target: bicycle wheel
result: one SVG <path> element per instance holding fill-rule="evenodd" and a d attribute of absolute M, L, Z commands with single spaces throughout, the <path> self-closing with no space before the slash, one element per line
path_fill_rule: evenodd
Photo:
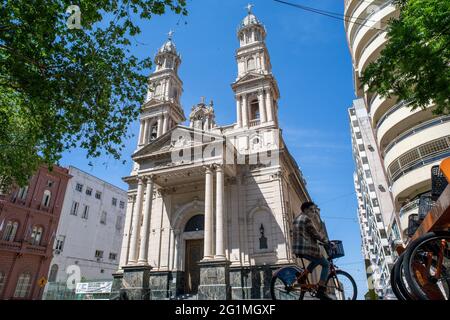
<path fill-rule="evenodd" d="M 390 273 L 390 281 L 392 290 L 397 299 L 403 301 L 407 300 L 406 298 L 400 290 L 395 279 L 395 265 L 394 265 L 391 270 Z"/>
<path fill-rule="evenodd" d="M 417 300 L 414 294 L 412 293 L 410 288 L 404 276 L 404 268 L 403 263 L 405 255 L 405 253 L 404 253 L 399 256 L 394 266 L 394 282 L 401 294 L 406 301 Z"/>
<path fill-rule="evenodd" d="M 296 275 L 302 270 L 295 267 L 285 267 L 275 272 L 271 280 L 270 289 L 271 296 L 273 300 L 303 300 L 303 295 L 301 291 L 297 289 L 291 288 L 296 281 Z"/>
<path fill-rule="evenodd" d="M 335 274 L 329 276 L 327 282 L 326 287 L 327 285 L 327 294 L 336 300 L 356 300 L 357 296 L 357 287 L 355 282 L 351 275 L 346 272 L 341 270 L 337 270 Z"/>
<path fill-rule="evenodd" d="M 406 280 L 414 293 L 420 300 L 450 300 L 450 233 L 446 232 L 429 232 L 412 243 L 406 254 L 404 263 Z"/>

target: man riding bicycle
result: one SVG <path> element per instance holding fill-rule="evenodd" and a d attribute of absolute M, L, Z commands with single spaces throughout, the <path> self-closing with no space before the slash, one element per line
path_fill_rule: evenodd
<path fill-rule="evenodd" d="M 320 280 L 318 283 L 317 297 L 322 300 L 331 300 L 331 297 L 328 296 L 326 292 L 326 284 L 329 272 L 329 262 L 321 253 L 318 241 L 326 246 L 330 246 L 330 243 L 326 236 L 321 234 L 315 226 L 313 221 L 321 225 L 319 214 L 320 210 L 314 202 L 306 202 L 301 205 L 301 214 L 296 217 L 293 224 L 293 253 L 299 258 L 304 258 L 310 261 L 310 262 L 306 269 L 298 280 L 300 283 L 305 280 L 309 273 L 310 273 L 319 265 L 323 266 L 320 276 Z"/>

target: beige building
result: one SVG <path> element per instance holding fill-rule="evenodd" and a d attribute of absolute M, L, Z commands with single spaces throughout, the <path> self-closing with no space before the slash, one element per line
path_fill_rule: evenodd
<path fill-rule="evenodd" d="M 291 224 L 302 203 L 310 199 L 302 173 L 284 143 L 278 121 L 280 95 L 276 80 L 272 73 L 270 57 L 265 43 L 266 29 L 250 10 L 238 29 L 239 48 L 236 53 L 238 75 L 232 86 L 235 96 L 236 123 L 223 126 L 216 123 L 213 102 L 207 104 L 204 100 L 192 107 L 187 126 L 183 125 L 185 117 L 180 101 L 184 86 L 178 75 L 181 59 L 169 33 L 169 39 L 158 52 L 155 60 L 157 70 L 149 77 L 149 93 L 140 115 L 141 127 L 137 150 L 132 157 L 135 164 L 130 176 L 123 179 L 129 184 L 127 210 L 120 262 L 120 269 L 116 275 L 115 289 L 120 291 L 123 298 L 134 299 L 164 299 L 186 294 L 197 295 L 199 299 L 231 299 L 268 298 L 272 269 L 294 261 L 291 251 Z"/>
<path fill-rule="evenodd" d="M 431 168 L 450 155 L 450 116 L 434 116 L 432 104 L 424 110 L 418 109 L 411 111 L 407 101 L 397 101 L 396 97 L 384 98 L 361 87 L 360 77 L 369 64 L 377 59 L 387 40 L 385 29 L 389 19 L 397 17 L 399 13 L 392 0 L 345 0 L 345 15 L 350 18 L 345 23 L 346 32 L 353 63 L 355 92 L 358 97 L 363 98 L 369 116 L 379 152 L 381 156 L 392 196 L 394 209 L 400 221 L 401 237 L 405 240 L 407 236 L 408 216 L 419 211 L 419 203 L 421 197 L 425 203 L 431 188 Z M 389 232 L 392 226 L 388 226 Z"/>

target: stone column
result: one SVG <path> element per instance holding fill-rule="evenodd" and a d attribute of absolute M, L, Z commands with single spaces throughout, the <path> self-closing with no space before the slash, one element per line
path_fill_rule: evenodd
<path fill-rule="evenodd" d="M 158 138 L 162 135 L 163 127 L 162 115 L 161 114 L 158 118 L 157 122 L 158 126 L 157 137 Z"/>
<path fill-rule="evenodd" d="M 266 99 L 267 117 L 267 121 L 271 122 L 272 120 L 273 122 L 273 108 L 272 99 L 271 95 L 270 90 L 266 90 Z"/>
<path fill-rule="evenodd" d="M 138 252 L 137 252 L 139 237 L 138 238 L 140 226 L 140 217 L 142 208 L 143 188 L 143 180 L 140 176 L 138 179 L 138 186 L 136 203 L 136 207 L 133 213 L 131 233 L 130 247 L 130 251 L 129 255 L 128 264 L 136 264 L 138 259 Z"/>
<path fill-rule="evenodd" d="M 142 145 L 143 143 L 144 129 L 145 124 L 143 120 L 140 120 L 140 127 L 139 134 L 138 145 Z"/>
<path fill-rule="evenodd" d="M 264 96 L 264 92 L 265 91 L 261 90 L 259 91 L 258 92 L 259 107 L 260 117 L 260 123 L 262 124 L 266 122 L 267 122 L 266 114 L 265 101 Z"/>
<path fill-rule="evenodd" d="M 166 100 L 170 100 L 170 95 L 169 97 L 170 89 L 170 82 L 168 79 L 166 82 L 165 94 Z"/>
<path fill-rule="evenodd" d="M 169 115 L 167 113 L 164 115 L 163 128 L 163 134 L 166 134 L 168 131 L 169 119 Z"/>
<path fill-rule="evenodd" d="M 138 263 L 141 264 L 148 265 L 148 254 L 149 240 L 150 226 L 152 207 L 154 180 L 152 176 L 147 179 L 146 191 L 145 200 L 145 206 L 144 211 L 143 222 L 141 232 L 141 242 L 139 250 L 139 256 Z"/>
<path fill-rule="evenodd" d="M 265 56 L 264 53 L 261 57 L 262 65 L 263 70 L 265 71 L 267 70 L 266 67 L 266 63 Z"/>
<path fill-rule="evenodd" d="M 241 108 L 242 112 L 243 123 L 243 127 L 248 127 L 248 110 L 247 99 L 246 95 L 243 95 L 243 99 Z"/>
<path fill-rule="evenodd" d="M 213 181 L 212 170 L 211 166 L 206 166 L 205 169 L 205 212 L 204 248 L 204 259 L 212 259 L 213 257 L 212 247 L 213 235 Z"/>
<path fill-rule="evenodd" d="M 149 124 L 150 120 L 149 119 L 145 119 L 144 122 L 144 127 L 142 139 L 141 144 L 145 144 L 148 143 L 149 131 Z"/>
<path fill-rule="evenodd" d="M 239 128 L 242 127 L 241 105 L 240 96 L 237 96 L 236 99 L 236 105 L 237 121 L 237 125 Z"/>
<path fill-rule="evenodd" d="M 216 250 L 215 259 L 225 259 L 224 226 L 224 181 L 224 174 L 222 165 L 218 165 L 216 168 Z"/>
<path fill-rule="evenodd" d="M 122 242 L 119 267 L 121 267 L 127 265 L 130 241 L 131 223 L 135 201 L 135 196 L 128 196 L 128 199 L 125 219 L 124 228 L 124 232 Z"/>

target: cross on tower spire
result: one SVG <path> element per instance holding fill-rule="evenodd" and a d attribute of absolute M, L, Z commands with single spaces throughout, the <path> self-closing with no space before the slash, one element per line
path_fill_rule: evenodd
<path fill-rule="evenodd" d="M 172 40 L 174 32 L 175 31 L 170 30 L 168 33 L 168 40 Z"/>
<path fill-rule="evenodd" d="M 252 9 L 254 6 L 254 5 L 249 3 L 245 8 L 247 9 L 249 15 L 250 14 L 252 13 Z"/>

